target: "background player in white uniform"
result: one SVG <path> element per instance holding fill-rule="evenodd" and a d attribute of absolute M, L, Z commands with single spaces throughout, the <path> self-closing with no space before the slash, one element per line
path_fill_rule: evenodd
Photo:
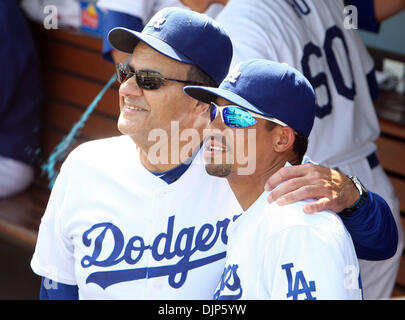
<path fill-rule="evenodd" d="M 305 140 L 305 146 L 314 122 L 316 108 L 314 90 L 306 78 L 295 69 L 284 64 L 262 59 L 251 59 L 237 66 L 232 73 L 236 77 L 227 77 L 218 88 L 196 87 L 186 87 L 184 91 L 194 98 L 203 100 L 208 93 L 214 94 L 216 104 L 211 104 L 211 128 L 218 130 L 206 139 L 204 156 L 207 172 L 215 176 L 226 177 L 244 212 L 229 228 L 226 266 L 213 299 L 362 299 L 358 261 L 350 235 L 337 215 L 324 211 L 308 216 L 303 210 L 304 201 L 282 206 L 267 203 L 267 192 L 263 192 L 265 180 L 288 162 L 300 164 L 307 148 L 296 148 L 296 141 Z M 236 141 L 236 136 L 248 137 L 248 130 L 256 130 L 255 152 L 248 152 L 248 158 L 265 160 L 256 163 L 256 167 L 249 175 L 239 170 L 247 164 L 221 162 L 226 154 L 232 154 L 237 159 L 250 148 L 229 141 Z M 348 268 L 357 271 L 354 285 L 348 286 Z"/>
<path fill-rule="evenodd" d="M 375 141 L 379 135 L 379 127 L 372 100 L 377 84 L 373 81 L 374 71 L 374 64 L 355 29 L 344 29 L 344 1 L 328 0 L 323 1 L 301 0 L 241 0 L 219 1 L 208 0 L 203 2 L 207 6 L 215 2 L 228 3 L 217 17 L 217 21 L 221 24 L 230 36 L 234 44 L 234 53 L 233 64 L 252 58 L 262 58 L 287 63 L 301 71 L 309 79 L 315 90 L 317 98 L 317 110 L 315 124 L 311 134 L 307 155 L 314 161 L 331 168 L 337 168 L 345 174 L 357 176 L 368 189 L 381 195 L 389 204 L 396 220 L 399 234 L 399 243 L 396 255 L 390 260 L 379 262 L 361 262 L 365 298 L 385 298 L 390 297 L 394 284 L 403 248 L 403 231 L 401 226 L 398 201 L 392 186 L 377 159 Z M 379 21 L 390 16 L 405 7 L 405 1 L 376 1 L 372 2 L 358 1 L 360 21 L 374 22 L 374 30 L 378 27 L 374 13 Z M 182 2 L 200 10 L 204 10 L 201 1 L 188 0 Z M 277 193 L 286 193 L 287 200 L 293 184 L 285 183 Z M 301 186 L 304 180 L 295 179 L 295 184 Z M 308 193 L 300 193 L 301 200 L 308 197 Z M 356 2 L 346 0 L 347 4 Z"/>

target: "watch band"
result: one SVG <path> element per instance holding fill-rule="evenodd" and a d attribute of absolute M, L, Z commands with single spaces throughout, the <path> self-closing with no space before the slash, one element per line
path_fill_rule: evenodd
<path fill-rule="evenodd" d="M 360 195 L 356 202 L 351 206 L 347 208 L 346 208 L 339 213 L 343 214 L 347 214 L 345 215 L 351 214 L 362 207 L 366 201 L 367 199 L 367 190 L 356 176 L 348 176 L 348 177 L 353 183 L 359 191 Z"/>

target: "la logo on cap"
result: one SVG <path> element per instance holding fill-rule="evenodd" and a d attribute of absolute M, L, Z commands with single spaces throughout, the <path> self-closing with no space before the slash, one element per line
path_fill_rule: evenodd
<path fill-rule="evenodd" d="M 155 16 L 148 24 L 148 26 L 152 27 L 157 30 L 160 30 L 165 22 L 166 22 L 166 17 L 165 19 L 164 14 L 162 11 L 162 14 L 158 15 Z"/>
<path fill-rule="evenodd" d="M 223 80 L 231 83 L 235 83 L 241 74 L 241 71 L 240 73 L 239 69 L 242 63 L 238 63 L 227 76 L 227 77 Z"/>

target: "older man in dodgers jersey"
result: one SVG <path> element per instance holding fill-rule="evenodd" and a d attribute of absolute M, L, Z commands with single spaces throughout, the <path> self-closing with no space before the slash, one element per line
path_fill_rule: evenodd
<path fill-rule="evenodd" d="M 234 44 L 233 65 L 250 58 L 260 58 L 287 63 L 301 71 L 309 79 L 315 90 L 317 98 L 316 119 L 311 135 L 307 155 L 314 161 L 327 167 L 336 168 L 349 175 L 358 177 L 366 188 L 381 195 L 388 203 L 395 217 L 399 235 L 398 250 L 393 258 L 379 262 L 360 261 L 361 267 L 365 298 L 373 299 L 390 297 L 395 281 L 403 249 L 403 232 L 400 220 L 399 204 L 393 188 L 378 161 L 375 142 L 379 134 L 379 126 L 372 101 L 378 88 L 374 76 L 373 62 L 355 30 L 344 28 L 344 4 L 357 6 L 359 18 L 359 27 L 374 31 L 378 31 L 378 23 L 403 9 L 405 5 L 405 0 L 386 1 L 382 0 L 367 1 L 349 0 L 324 0 L 320 1 L 304 0 L 182 0 L 183 3 L 198 11 L 205 11 L 213 2 L 227 5 L 216 18 L 230 36 Z M 312 169 L 300 166 L 283 169 L 283 177 L 277 174 L 271 178 L 269 186 L 273 187 L 285 179 L 291 179 L 272 194 L 270 198 L 276 199 L 284 195 L 285 203 L 311 197 L 311 187 L 304 182 L 308 176 L 305 172 Z M 318 210 L 325 207 L 321 198 L 318 202 Z M 298 191 L 291 191 L 298 186 Z"/>
<path fill-rule="evenodd" d="M 358 262 L 351 237 L 337 215 L 324 211 L 308 216 L 303 210 L 304 201 L 282 206 L 267 203 L 268 191 L 263 193 L 264 185 L 268 178 L 287 163 L 300 164 L 306 151 L 307 139 L 313 126 L 316 108 L 313 88 L 303 75 L 288 65 L 261 59 L 252 59 L 239 65 L 221 84 L 218 89 L 198 86 L 189 86 L 184 89 L 191 97 L 205 102 L 216 101 L 210 105 L 211 127 L 217 131 L 206 138 L 204 157 L 207 171 L 211 175 L 226 177 L 234 193 L 245 212 L 229 226 L 226 265 L 213 299 L 362 299 Z M 246 172 L 246 165 L 237 161 L 247 152 L 252 161 L 260 159 L 254 171 Z M 249 140 L 249 131 L 254 131 L 256 140 Z M 253 142 L 256 147 L 255 152 L 245 145 Z M 238 137 L 242 136 L 244 144 L 238 143 Z"/>
<path fill-rule="evenodd" d="M 168 147 L 169 159 L 180 159 L 180 153 L 189 142 L 170 136 L 172 124 L 178 125 L 180 131 L 193 127 L 202 138 L 201 130 L 208 125 L 207 105 L 190 98 L 182 92 L 184 83 L 202 83 L 209 86 L 217 85 L 225 78 L 232 55 L 232 47 L 229 38 L 210 18 L 185 10 L 169 8 L 158 13 L 140 33 L 118 27 L 110 33 L 110 40 L 116 48 L 133 54 L 128 66 L 119 66 L 121 111 L 118 126 L 124 136 L 85 143 L 72 152 L 63 165 L 55 184 L 44 216 L 41 223 L 37 244 L 31 264 L 33 270 L 44 278 L 41 295 L 45 299 L 110 299 L 206 299 L 211 297 L 223 268 L 227 238 L 226 229 L 233 217 L 241 212 L 241 208 L 225 180 L 207 175 L 201 161 L 188 161 L 178 165 L 175 160 L 155 164 L 149 156 L 156 143 L 148 134 L 164 131 L 170 138 L 162 145 Z M 384 230 L 392 226 L 389 208 L 381 198 L 370 193 L 366 205 L 356 211 L 356 219 L 349 222 L 368 239 L 359 242 L 359 252 L 374 252 L 381 257 L 370 238 L 381 239 L 387 249 L 393 248 Z M 345 192 L 356 196 L 348 203 L 341 201 L 342 208 L 351 205 L 357 196 L 355 186 L 345 183 Z M 201 140 L 197 139 L 190 148 L 190 160 L 198 151 Z M 370 223 L 381 226 L 368 233 Z M 363 219 L 365 213 L 369 219 Z"/>
<path fill-rule="evenodd" d="M 184 84 L 199 83 L 207 85 L 218 85 L 228 72 L 232 54 L 231 40 L 211 18 L 192 11 L 178 8 L 168 8 L 158 12 L 141 33 L 122 28 L 112 30 L 109 38 L 115 47 L 125 52 L 133 52 L 129 65 L 120 70 L 120 115 L 118 126 L 123 136 L 100 140 L 79 146 L 67 158 L 54 185 L 46 211 L 41 223 L 35 252 L 31 264 L 34 272 L 53 281 L 44 281 L 42 297 L 54 299 L 59 291 L 63 298 L 98 299 L 210 299 L 224 264 L 227 225 L 232 217 L 242 211 L 228 186 L 205 173 L 202 161 L 193 161 L 187 164 L 155 163 L 150 151 L 157 143 L 149 137 L 150 132 L 167 133 L 171 142 L 171 123 L 177 124 L 179 132 L 192 127 L 202 138 L 202 129 L 208 125 L 207 117 L 201 117 L 209 107 L 185 95 L 183 91 Z M 168 159 L 181 159 L 180 152 L 188 142 L 177 139 L 179 146 L 168 149 Z M 199 149 L 200 139 L 190 151 Z"/>

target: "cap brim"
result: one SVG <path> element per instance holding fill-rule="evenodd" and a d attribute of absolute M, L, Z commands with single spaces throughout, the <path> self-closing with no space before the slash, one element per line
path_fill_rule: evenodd
<path fill-rule="evenodd" d="M 113 47 L 117 50 L 132 54 L 135 47 L 141 41 L 151 47 L 155 50 L 164 55 L 177 61 L 188 64 L 194 64 L 189 58 L 163 41 L 150 35 L 121 27 L 119 27 L 111 30 L 108 35 L 108 39 Z"/>
<path fill-rule="evenodd" d="M 197 86 L 187 86 L 184 88 L 184 92 L 194 99 L 201 101 L 205 103 L 209 103 L 214 102 L 216 98 L 220 97 L 234 104 L 257 114 L 263 115 L 265 114 L 249 102 L 243 98 L 236 94 L 228 90 L 217 88 Z"/>

